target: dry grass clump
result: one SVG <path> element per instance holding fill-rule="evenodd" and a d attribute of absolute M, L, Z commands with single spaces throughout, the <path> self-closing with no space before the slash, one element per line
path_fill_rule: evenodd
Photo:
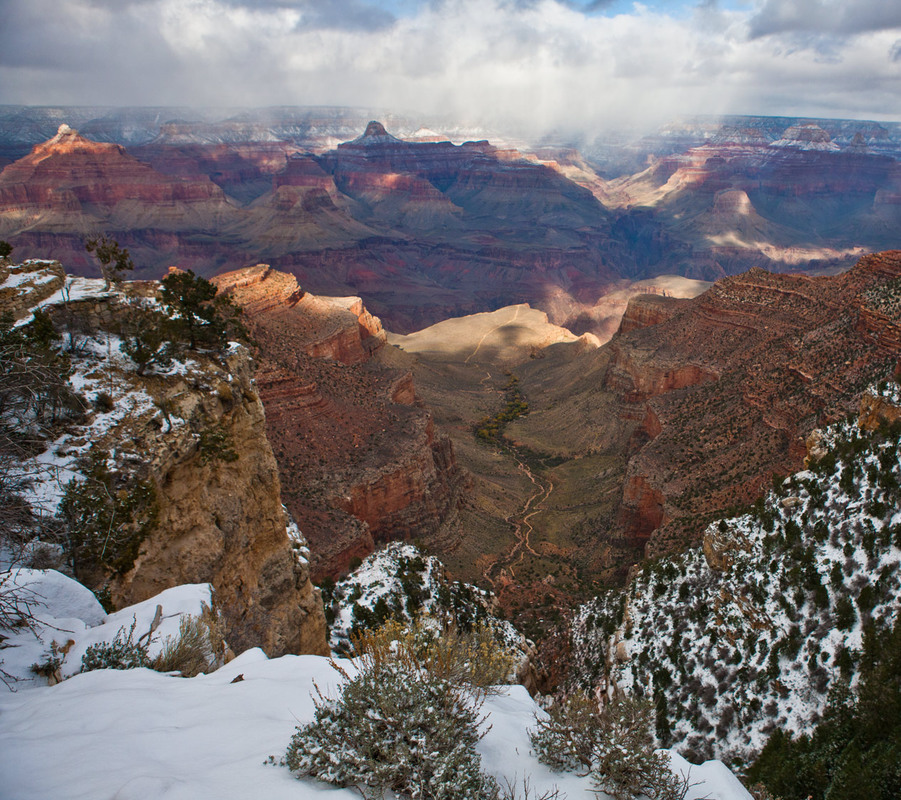
<path fill-rule="evenodd" d="M 419 620 L 407 624 L 391 620 L 377 629 L 358 632 L 352 636 L 353 651 L 366 662 L 378 667 L 388 662 L 399 662 L 412 668 L 424 670 L 440 679 L 469 688 L 478 694 L 485 695 L 496 693 L 501 685 L 510 683 L 518 662 L 516 656 L 497 641 L 490 627 L 477 623 L 467 632 L 448 622 L 439 628 Z"/>
<path fill-rule="evenodd" d="M 211 609 L 205 607 L 200 616 L 185 615 L 180 618 L 178 636 L 166 638 L 160 653 L 153 661 L 152 668 L 161 672 L 178 672 L 184 677 L 193 677 L 201 673 L 207 673 L 221 665 L 224 641 L 221 621 Z"/>

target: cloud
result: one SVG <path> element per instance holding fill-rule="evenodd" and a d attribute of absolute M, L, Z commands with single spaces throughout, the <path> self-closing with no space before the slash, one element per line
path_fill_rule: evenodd
<path fill-rule="evenodd" d="M 750 34 L 752 38 L 787 33 L 810 33 L 848 35 L 862 32 L 891 30 L 901 28 L 901 4 L 896 0 L 818 0 L 765 0 L 762 7 L 750 20 Z"/>
<path fill-rule="evenodd" d="M 714 2 L 693 2 L 687 14 L 667 15 L 636 3 L 631 13 L 598 14 L 597 3 L 572 0 L 446 0 L 388 4 L 357 0 L 31 0 L 0 7 L 0 103 L 59 104 L 245 106 L 288 105 L 348 105 L 454 117 L 461 121 L 537 133 L 553 130 L 591 137 L 603 128 L 655 125 L 679 113 L 734 113 L 833 116 L 900 117 L 898 33 L 878 27 L 828 37 L 829 45 L 811 49 L 793 39 L 799 32 L 787 22 L 763 36 L 762 20 L 776 13 L 767 0 L 754 11 L 730 9 Z M 782 5 L 796 15 L 804 2 L 826 7 L 826 0 L 793 0 Z M 873 0 L 860 0 L 870 10 L 882 7 Z"/>

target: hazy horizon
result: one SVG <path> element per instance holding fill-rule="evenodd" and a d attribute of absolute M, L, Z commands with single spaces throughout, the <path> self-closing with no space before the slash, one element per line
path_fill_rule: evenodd
<path fill-rule="evenodd" d="M 304 106 L 379 108 L 399 113 L 446 117 L 538 135 L 553 131 L 577 136 L 608 129 L 656 126 L 672 117 L 737 115 L 886 120 L 901 120 L 901 5 L 891 0 L 860 0 L 852 6 L 832 0 L 659 0 L 642 4 L 613 0 L 393 0 L 98 0 L 0 0 L 0 105 L 229 108 Z"/>

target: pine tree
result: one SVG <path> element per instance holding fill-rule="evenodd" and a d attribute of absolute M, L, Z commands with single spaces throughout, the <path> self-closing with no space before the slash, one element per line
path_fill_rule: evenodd
<path fill-rule="evenodd" d="M 242 309 L 225 295 L 217 295 L 217 288 L 209 281 L 190 270 L 172 272 L 162 280 L 161 299 L 172 317 L 174 328 L 194 351 L 200 346 L 216 349 L 224 347 L 229 338 L 248 339 L 248 332 L 241 319 Z"/>

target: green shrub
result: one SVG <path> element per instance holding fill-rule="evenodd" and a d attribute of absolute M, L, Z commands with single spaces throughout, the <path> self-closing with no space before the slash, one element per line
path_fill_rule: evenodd
<path fill-rule="evenodd" d="M 311 776 L 338 786 L 361 785 L 371 787 L 377 797 L 387 790 L 419 800 L 489 800 L 499 795 L 495 780 L 481 772 L 480 757 L 474 748 L 483 734 L 479 732 L 482 697 L 457 681 L 429 671 L 415 655 L 416 648 L 408 636 L 393 650 L 381 646 L 388 636 L 372 642 L 371 649 L 359 659 L 359 673 L 353 677 L 334 664 L 346 681 L 338 698 L 331 699 L 318 692 L 314 722 L 297 729 L 287 749 L 285 763 L 298 776 Z"/>
<path fill-rule="evenodd" d="M 645 701 L 622 696 L 599 708 L 597 702 L 579 691 L 550 711 L 547 718 L 536 718 L 537 727 L 529 734 L 538 759 L 556 769 L 582 769 L 590 774 L 597 791 L 606 793 L 616 800 L 632 800 L 637 795 L 644 794 L 652 800 L 679 800 L 686 785 L 670 770 L 668 754 L 655 750 L 652 730 L 655 722 L 653 705 Z"/>
<path fill-rule="evenodd" d="M 169 367 L 176 352 L 176 347 L 172 339 L 175 332 L 172 321 L 165 315 L 151 309 L 140 306 L 131 306 L 122 323 L 122 342 L 119 349 L 135 363 L 138 375 L 143 375 L 148 368 L 156 366 L 164 368 Z"/>
<path fill-rule="evenodd" d="M 81 673 L 101 669 L 117 669 L 122 670 L 152 666 L 148 653 L 148 645 L 133 640 L 136 623 L 136 617 L 127 632 L 124 626 L 120 628 L 113 640 L 109 642 L 102 642 L 89 646 L 82 658 Z"/>
<path fill-rule="evenodd" d="M 215 427 L 211 427 L 201 431 L 198 446 L 201 463 L 205 465 L 215 461 L 234 462 L 240 457 L 235 450 L 230 436 L 224 426 L 220 425 Z"/>
<path fill-rule="evenodd" d="M 67 548 L 69 559 L 77 577 L 96 583 L 98 578 L 97 572 L 105 570 L 121 573 L 127 572 L 133 565 L 142 541 L 157 524 L 158 504 L 155 486 L 151 480 L 131 480 L 126 486 L 124 477 L 112 472 L 107 465 L 107 453 L 93 448 L 83 468 L 83 480 L 72 479 L 67 485 L 59 511 L 68 528 Z"/>

